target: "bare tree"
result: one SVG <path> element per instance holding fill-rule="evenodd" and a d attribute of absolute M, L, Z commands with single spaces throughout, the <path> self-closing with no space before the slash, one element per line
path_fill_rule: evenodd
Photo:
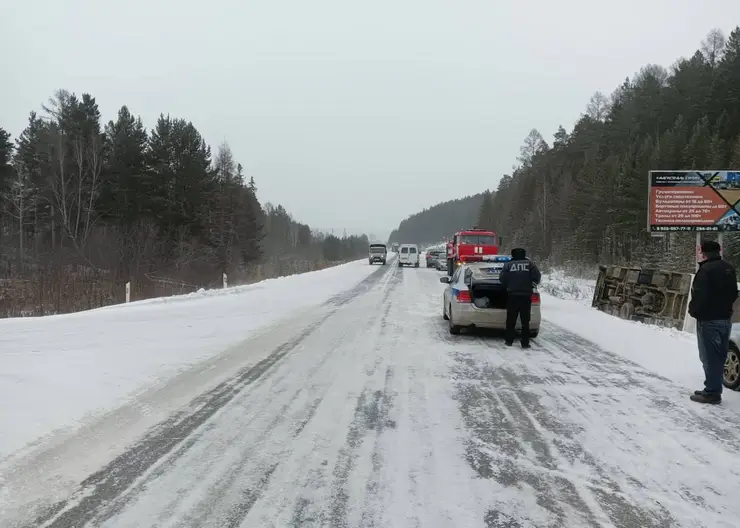
<path fill-rule="evenodd" d="M 24 240 L 25 232 L 24 228 L 26 220 L 25 213 L 29 207 L 29 200 L 32 194 L 32 190 L 29 185 L 28 171 L 22 161 L 17 159 L 14 164 L 14 177 L 3 196 L 5 203 L 5 209 L 7 213 L 18 221 L 19 251 L 19 261 L 22 262 L 24 257 Z"/>
<path fill-rule="evenodd" d="M 726 39 L 723 32 L 720 29 L 716 28 L 711 30 L 701 44 L 701 49 L 702 53 L 712 68 L 714 68 L 721 59 L 725 49 Z"/>
<path fill-rule="evenodd" d="M 598 121 L 603 121 L 605 120 L 610 108 L 609 100 L 602 92 L 598 91 L 591 97 L 586 109 L 586 115 L 592 119 Z"/>
<path fill-rule="evenodd" d="M 524 167 L 530 167 L 535 156 L 548 148 L 547 144 L 540 133 L 537 129 L 532 129 L 524 139 L 524 143 L 520 148 L 520 155 L 518 159 Z"/>
<path fill-rule="evenodd" d="M 661 87 L 665 87 L 667 84 L 669 76 L 669 72 L 664 66 L 656 64 L 648 64 L 640 69 L 640 70 L 634 79 L 634 84 L 637 86 L 644 85 L 647 83 L 654 83 Z"/>
<path fill-rule="evenodd" d="M 70 110 L 74 110 L 77 100 L 65 90 L 59 90 L 44 108 L 51 118 L 47 129 L 49 133 L 53 169 L 49 175 L 49 185 L 52 196 L 54 209 L 58 212 L 64 230 L 76 249 L 80 250 L 84 248 L 98 217 L 96 205 L 99 196 L 104 158 L 103 154 L 104 140 L 97 127 L 84 131 L 80 129 L 66 130 L 69 125 L 66 121 Z"/>
<path fill-rule="evenodd" d="M 550 226 L 549 219 L 552 213 L 550 209 L 554 201 L 554 197 L 551 191 L 548 175 L 544 175 L 542 179 L 540 190 L 537 194 L 535 200 L 535 211 L 537 215 L 538 226 L 542 239 L 542 249 L 549 252 L 550 236 Z"/>
<path fill-rule="evenodd" d="M 73 143 L 74 161 L 77 168 L 77 176 L 76 180 L 78 209 L 77 207 L 76 223 L 78 227 L 78 238 L 83 246 L 90 236 L 91 231 L 99 216 L 96 212 L 96 204 L 100 193 L 101 175 L 104 161 L 103 152 L 103 139 L 100 133 L 94 132 L 88 137 L 76 138 Z"/>

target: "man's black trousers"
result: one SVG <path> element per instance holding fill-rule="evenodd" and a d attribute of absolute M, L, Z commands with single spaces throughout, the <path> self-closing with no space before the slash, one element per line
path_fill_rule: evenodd
<path fill-rule="evenodd" d="M 515 327 L 518 318 L 521 318 L 521 341 L 522 345 L 528 345 L 530 337 L 530 324 L 532 303 L 531 299 L 531 295 L 521 294 L 513 294 L 509 293 L 507 297 L 507 306 L 506 331 L 505 338 L 508 343 L 512 343 L 515 338 Z"/>

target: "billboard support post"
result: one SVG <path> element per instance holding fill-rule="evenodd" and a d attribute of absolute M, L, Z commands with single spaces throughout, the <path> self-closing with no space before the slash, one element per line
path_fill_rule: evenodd
<path fill-rule="evenodd" d="M 698 271 L 700 266 L 699 257 L 700 257 L 702 240 L 702 234 L 699 230 L 696 233 L 696 258 L 695 271 Z"/>

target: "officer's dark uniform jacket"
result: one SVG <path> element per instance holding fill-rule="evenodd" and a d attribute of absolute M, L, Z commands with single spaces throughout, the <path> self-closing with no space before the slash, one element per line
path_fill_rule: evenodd
<path fill-rule="evenodd" d="M 516 295 L 531 296 L 533 292 L 533 284 L 539 284 L 541 277 L 541 272 L 534 263 L 525 257 L 516 258 L 520 256 L 516 254 L 512 256 L 513 260 L 506 262 L 500 274 L 500 281 L 510 295 Z"/>
<path fill-rule="evenodd" d="M 708 255 L 708 259 L 701 263 L 693 281 L 692 290 L 692 298 L 689 305 L 689 314 L 696 319 L 705 321 L 716 320 L 727 320 L 732 318 L 733 312 L 733 305 L 738 296 L 736 272 L 733 266 L 722 259 L 719 254 Z"/>

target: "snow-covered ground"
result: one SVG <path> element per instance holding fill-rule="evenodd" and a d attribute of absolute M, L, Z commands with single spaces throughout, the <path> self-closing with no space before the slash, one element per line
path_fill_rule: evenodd
<path fill-rule="evenodd" d="M 693 336 L 614 318 L 590 308 L 590 283 L 550 273 L 543 281 L 543 328 L 530 351 L 505 347 L 496 336 L 450 335 L 441 316 L 439 273 L 429 269 L 368 268 L 367 261 L 236 291 L 154 302 L 31 321 L 39 332 L 54 332 L 55 347 L 10 354 L 1 353 L 3 364 L 31 380 L 29 389 L 0 376 L 0 394 L 16 403 L 17 412 L 1 411 L 3 431 L 22 431 L 30 439 L 56 426 L 87 424 L 75 438 L 8 470 L 0 466 L 0 526 L 10 526 L 13 516 L 34 512 L 28 526 L 266 526 L 578 527 L 582 526 L 728 528 L 737 524 L 740 487 L 738 394 L 727 394 L 723 406 L 708 407 L 689 402 L 688 395 L 702 380 Z M 27 338 L 22 321 L 7 321 L 2 345 Z M 108 420 L 92 422 L 82 414 L 123 404 Z M 129 421 L 150 424 L 146 433 L 125 440 Z M 173 414 L 157 403 L 175 395 L 183 401 Z M 206 386 L 201 380 L 218 370 L 229 377 Z M 132 400 L 132 392 L 147 386 L 160 388 L 141 392 Z M 109 335 L 118 346 L 101 346 Z M 298 295 L 313 299 L 286 303 Z"/>
<path fill-rule="evenodd" d="M 59 428 L 76 427 L 89 420 L 91 416 L 119 406 L 141 391 L 189 366 L 215 356 L 253 335 L 256 331 L 296 311 L 316 306 L 356 284 L 378 269 L 361 260 L 333 268 L 309 273 L 267 280 L 251 285 L 148 300 L 67 315 L 0 320 L 0 401 L 5 402 L 0 408 L 0 459 Z"/>
<path fill-rule="evenodd" d="M 696 338 L 693 334 L 636 322 L 623 320 L 591 308 L 596 280 L 570 277 L 560 270 L 554 270 L 548 274 L 543 274 L 541 290 L 543 294 L 544 312 L 547 319 L 593 342 L 685 387 L 688 393 L 703 386 L 703 374 L 699 360 Z M 725 405 L 740 411 L 740 395 L 730 393 L 725 395 Z"/>
<path fill-rule="evenodd" d="M 565 300 L 580 301 L 583 305 L 591 306 L 596 280 L 573 277 L 569 275 L 563 270 L 554 269 L 547 273 L 543 273 L 540 288 L 541 292 L 545 293 L 552 297 Z"/>

